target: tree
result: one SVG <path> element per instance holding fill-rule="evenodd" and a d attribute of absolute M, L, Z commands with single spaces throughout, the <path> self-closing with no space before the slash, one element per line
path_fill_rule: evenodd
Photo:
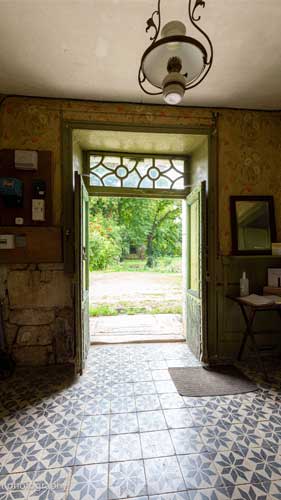
<path fill-rule="evenodd" d="M 161 246 L 159 249 L 159 245 L 163 246 L 164 241 L 166 244 L 166 252 L 174 250 L 170 232 L 173 233 L 172 229 L 176 221 L 180 219 L 180 208 L 178 203 L 170 200 L 151 200 L 155 202 L 152 206 L 150 224 L 150 228 L 147 234 L 147 267 L 153 267 L 156 254 L 161 254 Z"/>
<path fill-rule="evenodd" d="M 101 232 L 104 238 L 115 241 L 118 244 L 119 252 L 118 258 L 121 260 L 127 256 L 131 245 L 138 247 L 144 246 L 146 248 L 147 262 L 147 267 L 152 267 L 157 257 L 161 255 L 181 255 L 181 201 L 175 200 L 132 198 L 92 198 L 90 202 L 90 219 L 93 223 L 98 221 L 101 228 Z M 108 225 L 110 225 L 111 231 L 108 233 Z"/>

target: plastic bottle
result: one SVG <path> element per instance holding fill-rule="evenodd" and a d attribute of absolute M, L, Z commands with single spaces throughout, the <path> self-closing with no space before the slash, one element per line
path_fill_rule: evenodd
<path fill-rule="evenodd" d="M 243 272 L 242 276 L 240 279 L 240 297 L 244 297 L 249 295 L 249 281 L 247 277 L 246 276 L 246 272 Z"/>

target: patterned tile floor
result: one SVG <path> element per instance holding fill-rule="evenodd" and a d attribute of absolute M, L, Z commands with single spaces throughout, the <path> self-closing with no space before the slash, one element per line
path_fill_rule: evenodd
<path fill-rule="evenodd" d="M 184 398 L 178 395 L 169 375 L 168 367 L 198 365 L 185 344 L 140 344 L 142 345 L 103 346 L 91 348 L 84 376 L 73 380 L 65 369 L 40 371 L 35 375 L 32 371 L 20 370 L 14 378 L 0 384 L 0 499 L 85 500 L 107 500 L 132 498 L 136 500 L 259 499 L 281 499 L 281 369 L 272 374 L 275 378 L 270 386 L 264 383 L 254 371 L 248 371 L 259 383 L 258 391 L 242 395 L 201 398 Z"/>

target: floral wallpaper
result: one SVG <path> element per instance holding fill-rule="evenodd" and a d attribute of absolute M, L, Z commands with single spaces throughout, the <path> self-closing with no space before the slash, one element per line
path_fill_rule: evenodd
<path fill-rule="evenodd" d="M 0 149 L 4 148 L 11 149 L 31 149 L 52 151 L 54 168 L 53 175 L 53 184 L 55 196 L 53 198 L 54 225 L 61 225 L 61 171 L 60 167 L 61 159 L 61 117 L 60 110 L 51 102 L 22 98 L 8 98 L 2 104 L 0 111 Z"/>
<path fill-rule="evenodd" d="M 12 97 L 3 100 L 0 111 L 0 148 L 20 148 L 49 150 L 53 152 L 54 160 L 54 202 L 55 224 L 60 225 L 62 211 L 61 200 L 61 128 L 62 120 L 91 121 L 102 124 L 111 123 L 130 125 L 185 127 L 200 129 L 214 125 L 214 110 L 208 109 L 142 105 L 42 99 Z M 243 111 L 239 110 L 219 110 L 217 122 L 218 136 L 218 185 L 219 219 L 219 246 L 221 254 L 227 255 L 231 252 L 230 217 L 225 217 L 225 213 L 229 213 L 229 196 L 237 194 L 273 194 L 275 201 L 278 240 L 281 241 L 281 184 L 279 178 L 281 151 L 281 113 Z"/>
<path fill-rule="evenodd" d="M 197 185 L 204 180 L 208 182 L 208 141 L 206 137 L 202 143 L 193 151 L 191 156 L 190 171 L 190 185 Z"/>
<path fill-rule="evenodd" d="M 219 114 L 218 129 L 219 134 L 218 157 L 219 226 L 220 242 L 220 250 L 223 255 L 229 255 L 231 248 L 230 222 L 229 195 L 274 195 L 275 211 L 278 241 L 281 241 L 281 183 L 279 177 L 281 158 L 281 113 L 238 111 L 225 110 Z M 229 216 L 225 217 L 226 212 Z"/>

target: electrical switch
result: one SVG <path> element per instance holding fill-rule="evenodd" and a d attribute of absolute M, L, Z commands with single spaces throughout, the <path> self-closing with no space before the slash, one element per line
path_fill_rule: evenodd
<path fill-rule="evenodd" d="M 44 199 L 33 199 L 32 202 L 32 220 L 35 221 L 45 221 L 45 203 Z"/>

